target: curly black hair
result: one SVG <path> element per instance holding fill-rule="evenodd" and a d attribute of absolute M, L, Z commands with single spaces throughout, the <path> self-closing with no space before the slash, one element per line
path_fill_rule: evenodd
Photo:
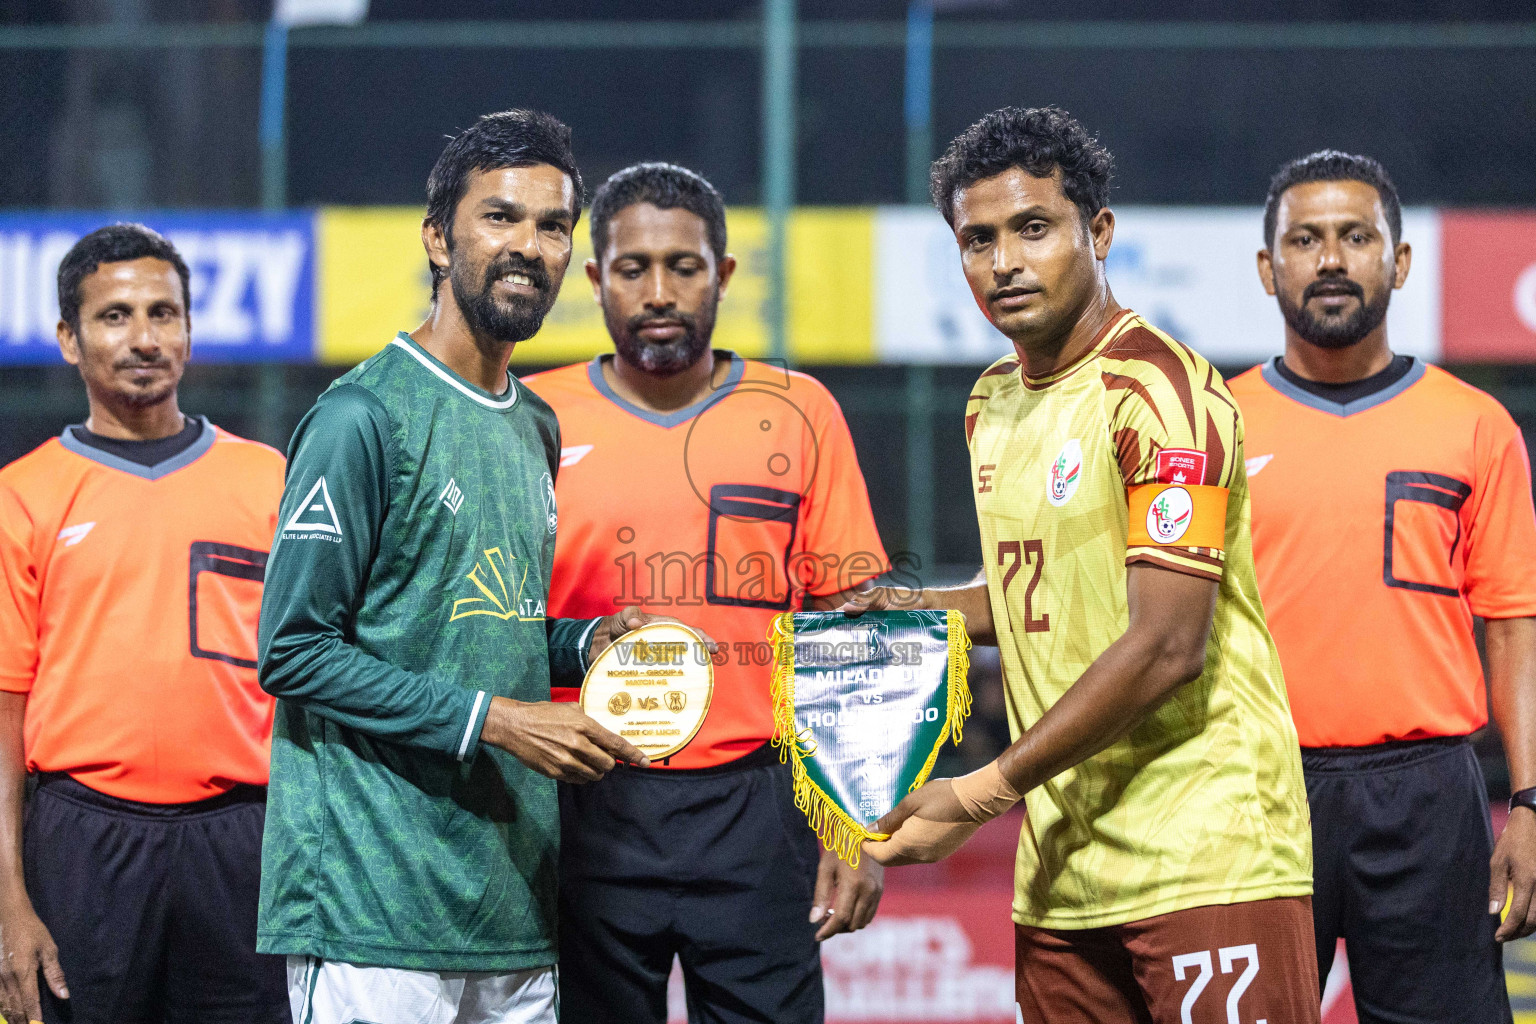
<path fill-rule="evenodd" d="M 570 128 L 550 114 L 522 108 L 482 115 L 472 126 L 451 139 L 437 160 L 428 177 L 426 219 L 439 227 L 451 244 L 451 226 L 456 208 L 465 193 L 470 172 L 548 164 L 567 174 L 574 187 L 573 227 L 579 216 L 584 196 L 583 181 L 572 152 Z M 429 262 L 434 292 L 447 271 Z"/>
<path fill-rule="evenodd" d="M 1290 161 L 1282 166 L 1271 179 L 1265 203 L 1263 226 L 1266 249 L 1273 247 L 1277 221 L 1278 204 L 1283 193 L 1293 186 L 1309 182 L 1354 180 L 1370 185 L 1378 191 L 1387 220 L 1393 245 L 1400 241 L 1402 223 L 1400 199 L 1395 186 L 1385 169 L 1378 161 L 1370 157 L 1345 153 L 1338 150 L 1324 149 Z"/>
<path fill-rule="evenodd" d="M 1107 204 L 1114 157 L 1068 112 L 1058 107 L 1022 108 L 1005 106 L 982 117 L 953 140 L 943 155 L 931 165 L 930 191 L 934 204 L 953 227 L 953 199 L 957 191 L 1016 166 L 1036 177 L 1049 177 L 1059 167 L 1064 193 L 1079 208 L 1084 224 Z"/>
<path fill-rule="evenodd" d="M 189 267 L 171 242 L 159 233 L 140 223 L 118 222 L 98 229 L 80 238 L 66 254 L 60 263 L 57 274 L 57 291 L 60 316 L 78 335 L 82 282 L 104 263 L 125 262 L 143 258 L 155 258 L 167 262 L 176 270 L 182 286 L 184 308 L 190 317 Z"/>
<path fill-rule="evenodd" d="M 725 257 L 727 246 L 725 208 L 721 195 L 709 181 L 694 171 L 670 163 L 648 162 L 634 165 L 614 173 L 596 192 L 590 210 L 590 228 L 594 252 L 599 259 L 606 248 L 609 222 L 614 215 L 632 205 L 648 203 L 662 209 L 682 208 L 700 217 L 707 227 L 710 245 L 717 262 Z"/>

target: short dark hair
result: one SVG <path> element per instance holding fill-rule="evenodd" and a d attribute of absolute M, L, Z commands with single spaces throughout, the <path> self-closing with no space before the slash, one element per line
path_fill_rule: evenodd
<path fill-rule="evenodd" d="M 571 129 L 549 113 L 523 109 L 513 109 L 483 115 L 469 128 L 451 138 L 436 162 L 428 178 L 426 219 L 439 227 L 450 242 L 454 213 L 467 188 L 470 172 L 548 164 L 565 173 L 572 181 L 575 199 L 574 218 L 578 220 L 584 196 L 583 182 L 571 149 Z M 446 272 L 429 261 L 434 290 Z"/>
<path fill-rule="evenodd" d="M 1037 177 L 1050 177 L 1059 167 L 1064 193 L 1079 209 L 1085 224 L 1108 203 L 1109 185 L 1113 169 L 1113 157 L 1069 112 L 1057 107 L 1022 108 L 1005 107 L 985 115 L 954 139 L 943 155 L 931 165 L 930 192 L 934 204 L 953 227 L 953 202 L 956 191 L 1015 167 Z"/>
<path fill-rule="evenodd" d="M 1395 186 L 1383 166 L 1375 159 L 1361 155 L 1348 154 L 1338 150 L 1324 149 L 1290 161 L 1281 167 L 1271 179 L 1265 203 L 1263 228 L 1266 248 L 1273 248 L 1280 197 L 1291 187 L 1308 182 L 1353 180 L 1373 186 L 1377 191 L 1383 206 L 1394 246 L 1400 241 L 1402 224 L 1400 199 Z"/>
<path fill-rule="evenodd" d="M 595 257 L 599 259 L 607 244 L 609 222 L 614 215 L 633 205 L 648 203 L 662 209 L 681 208 L 698 216 L 706 224 L 710 246 L 718 262 L 725 257 L 727 246 L 727 233 L 724 202 L 716 188 L 700 174 L 677 165 L 661 162 L 648 162 L 634 165 L 612 174 L 596 192 L 590 210 L 590 227 Z"/>
<path fill-rule="evenodd" d="M 60 317 L 78 334 L 82 281 L 105 263 L 125 262 L 143 258 L 160 259 L 172 265 L 180 278 L 186 315 L 190 317 L 189 267 L 172 243 L 162 235 L 143 224 L 119 222 L 98 229 L 79 239 L 62 259 L 57 272 L 57 288 Z"/>

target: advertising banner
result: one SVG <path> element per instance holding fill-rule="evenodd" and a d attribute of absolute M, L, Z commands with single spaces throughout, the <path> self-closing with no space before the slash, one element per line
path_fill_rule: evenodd
<path fill-rule="evenodd" d="M 1283 350 L 1283 322 L 1275 300 L 1265 293 L 1256 270 L 1256 253 L 1262 246 L 1262 213 L 1259 209 L 1120 207 L 1106 270 L 1115 299 L 1220 366 L 1251 365 Z M 881 208 L 876 221 L 876 351 L 880 361 L 985 364 L 1009 352 L 1009 344 L 979 311 L 963 274 L 953 232 L 937 213 L 915 207 Z M 1438 213 L 1427 209 L 1404 210 L 1404 236 L 1415 248 L 1408 284 L 1394 295 L 1387 318 L 1393 350 L 1436 360 L 1439 353 L 1440 292 Z"/>
<path fill-rule="evenodd" d="M 56 272 L 60 258 L 82 234 L 118 219 L 139 219 L 172 238 L 190 263 L 195 358 L 201 362 L 310 361 L 350 365 L 378 351 L 395 332 L 419 326 L 430 307 L 430 285 L 417 207 L 335 208 L 299 212 L 21 213 L 0 214 L 0 364 L 58 362 Z M 1007 352 L 1008 344 L 978 310 L 963 275 L 954 235 L 936 211 L 915 207 L 803 207 L 791 215 L 787 252 L 788 353 L 792 363 L 943 363 L 983 366 Z M 1107 272 L 1117 300 L 1224 368 L 1252 365 L 1282 350 L 1283 325 L 1275 300 L 1264 292 L 1254 262 L 1262 240 L 1259 209 L 1120 206 Z M 1414 207 L 1404 211 L 1404 238 L 1414 249 L 1408 284 L 1393 295 L 1388 321 L 1393 350 L 1449 362 L 1536 362 L 1536 212 L 1443 212 Z M 729 210 L 730 249 L 739 267 L 719 308 L 715 344 L 755 358 L 769 355 L 766 221 L 759 209 Z M 567 363 L 612 350 L 583 265 L 590 256 L 589 225 L 583 222 L 559 299 L 539 335 L 514 353 L 518 365 Z"/>
<path fill-rule="evenodd" d="M 58 321 L 57 268 L 64 255 L 82 235 L 117 220 L 140 221 L 168 236 L 189 264 L 195 360 L 209 362 L 308 361 L 313 358 L 314 260 L 313 215 L 307 212 L 277 214 L 231 213 L 57 214 L 0 214 L 0 364 L 60 362 L 55 330 Z"/>
<path fill-rule="evenodd" d="M 413 207 L 324 209 L 318 214 L 320 321 L 317 356 L 323 363 L 355 363 L 379 350 L 397 331 L 414 329 L 426 317 L 431 295 L 430 273 L 420 238 L 421 210 Z M 790 358 L 797 362 L 868 362 L 872 360 L 871 289 L 873 210 L 861 208 L 808 208 L 794 212 L 789 229 L 788 288 Z M 731 209 L 728 214 L 729 251 L 737 257 L 738 268 L 719 307 L 714 344 L 754 358 L 768 355 L 766 221 L 758 209 Z M 549 365 L 583 360 L 613 349 L 584 267 L 591 254 L 589 226 L 584 219 L 577 227 L 572 258 L 559 297 L 538 336 L 514 350 L 514 363 Z"/>
<path fill-rule="evenodd" d="M 1444 313 L 1443 336 L 1444 358 L 1451 362 L 1536 362 L 1536 213 L 1477 213 L 1448 211 L 1442 215 L 1444 258 Z"/>

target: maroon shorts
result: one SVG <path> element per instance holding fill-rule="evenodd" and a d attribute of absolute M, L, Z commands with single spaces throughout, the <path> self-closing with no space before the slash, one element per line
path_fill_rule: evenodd
<path fill-rule="evenodd" d="M 1320 999 L 1310 896 L 1193 908 L 1123 925 L 1083 930 L 1045 929 L 1016 925 L 1016 994 L 1024 1024 L 1062 1024 L 1081 1021 L 1097 1024 L 1249 1024 L 1320 1024 Z"/>

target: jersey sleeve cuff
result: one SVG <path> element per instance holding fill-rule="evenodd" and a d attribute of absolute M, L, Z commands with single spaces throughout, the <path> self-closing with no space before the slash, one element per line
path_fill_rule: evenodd
<path fill-rule="evenodd" d="M 1153 546 L 1139 546 L 1128 548 L 1125 565 L 1146 564 L 1218 582 L 1222 579 L 1224 570 L 1224 553 L 1218 549 L 1176 548 Z"/>
<path fill-rule="evenodd" d="M 578 661 L 583 677 L 590 667 L 588 653 L 591 644 L 591 640 L 596 628 L 601 623 L 603 616 L 590 620 L 586 626 L 580 633 L 576 642 L 576 650 Z"/>
<path fill-rule="evenodd" d="M 455 753 L 458 761 L 462 762 L 472 759 L 478 751 L 480 735 L 491 703 L 491 697 L 488 692 L 481 690 L 474 693 L 469 709 L 468 720 Z"/>
<path fill-rule="evenodd" d="M 34 683 L 34 676 L 17 676 L 6 673 L 0 671 L 0 691 L 16 693 L 30 693 Z"/>

